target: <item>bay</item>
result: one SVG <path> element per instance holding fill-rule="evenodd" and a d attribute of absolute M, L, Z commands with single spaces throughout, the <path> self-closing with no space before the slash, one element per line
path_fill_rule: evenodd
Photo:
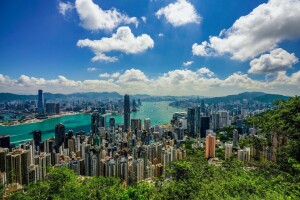
<path fill-rule="evenodd" d="M 42 130 L 42 141 L 54 136 L 54 131 L 56 124 L 60 123 L 64 124 L 66 128 L 66 132 L 69 130 L 73 130 L 75 133 L 81 131 L 90 132 L 91 114 L 77 114 L 75 115 L 63 116 L 58 118 L 48 119 L 41 122 L 29 124 L 25 124 L 14 126 L 0 126 L 0 135 L 5 134 L 11 135 L 10 136 L 11 143 L 15 143 L 17 144 L 23 141 L 33 140 L 32 131 L 37 130 Z M 137 112 L 131 114 L 131 119 L 141 119 L 143 124 L 144 118 L 151 118 L 151 125 L 157 125 L 161 124 L 170 123 L 170 121 L 174 112 L 181 112 L 186 110 L 169 106 L 170 101 L 162 101 L 158 102 L 144 102 Z M 123 115 L 112 115 L 106 117 L 107 124 L 110 117 L 114 117 L 117 125 L 124 122 Z"/>

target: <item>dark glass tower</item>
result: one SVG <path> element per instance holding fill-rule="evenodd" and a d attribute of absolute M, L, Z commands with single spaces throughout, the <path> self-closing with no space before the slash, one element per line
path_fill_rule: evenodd
<path fill-rule="evenodd" d="M 201 123 L 200 136 L 201 138 L 205 138 L 206 136 L 206 130 L 210 129 L 210 117 L 201 117 Z"/>
<path fill-rule="evenodd" d="M 40 130 L 36 130 L 31 133 L 33 133 L 33 137 L 35 146 L 35 150 L 38 151 L 40 149 L 41 137 L 42 139 L 41 134 L 42 134 Z"/>
<path fill-rule="evenodd" d="M 96 111 L 94 111 L 91 117 L 91 134 L 98 134 L 98 130 L 100 123 L 100 116 L 98 112 Z"/>
<path fill-rule="evenodd" d="M 0 147 L 5 148 L 10 148 L 10 136 L 8 135 L 0 135 Z"/>
<path fill-rule="evenodd" d="M 130 126 L 130 99 L 128 94 L 127 93 L 124 97 L 124 131 L 126 131 L 127 132 Z"/>
<path fill-rule="evenodd" d="M 43 94 L 43 90 L 38 90 L 38 113 L 41 115 L 45 114 L 44 113 L 44 101 Z"/>
<path fill-rule="evenodd" d="M 188 136 L 194 138 L 192 137 L 196 137 L 196 110 L 195 108 L 188 108 L 187 125 L 188 132 Z"/>
<path fill-rule="evenodd" d="M 55 130 L 55 145 L 57 151 L 58 149 L 63 143 L 65 139 L 65 126 L 61 123 L 60 123 L 56 125 Z"/>

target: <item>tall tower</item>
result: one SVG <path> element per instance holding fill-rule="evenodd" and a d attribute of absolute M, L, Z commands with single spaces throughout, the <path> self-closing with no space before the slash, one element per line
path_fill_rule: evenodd
<path fill-rule="evenodd" d="M 124 97 L 124 130 L 127 132 L 130 126 L 130 99 L 128 94 L 127 93 Z"/>
<path fill-rule="evenodd" d="M 188 134 L 189 137 L 196 137 L 196 123 L 195 125 L 196 119 L 196 109 L 194 108 L 188 108 L 187 124 Z"/>
<path fill-rule="evenodd" d="M 100 123 L 100 116 L 98 111 L 94 111 L 91 117 L 91 134 L 98 134 L 98 130 Z"/>
<path fill-rule="evenodd" d="M 201 123 L 200 136 L 201 138 L 205 138 L 206 136 L 206 130 L 210 129 L 210 117 L 201 117 Z"/>
<path fill-rule="evenodd" d="M 55 130 L 55 142 L 56 150 L 62 145 L 65 139 L 65 126 L 61 123 L 60 123 L 56 125 Z"/>
<path fill-rule="evenodd" d="M 208 134 L 208 136 L 206 138 L 206 156 L 207 160 L 209 158 L 214 158 L 215 156 L 215 152 L 216 138 L 210 134 Z"/>
<path fill-rule="evenodd" d="M 38 90 L 38 113 L 42 115 L 44 114 L 44 101 L 43 94 L 43 90 Z"/>
<path fill-rule="evenodd" d="M 35 151 L 41 150 L 40 149 L 41 137 L 42 139 L 41 134 L 42 134 L 40 130 L 36 130 L 32 132 L 35 146 Z"/>

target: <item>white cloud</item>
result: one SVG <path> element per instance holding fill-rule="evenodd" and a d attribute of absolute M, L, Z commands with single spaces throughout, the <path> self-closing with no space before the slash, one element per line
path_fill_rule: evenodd
<path fill-rule="evenodd" d="M 187 67 L 193 64 L 195 62 L 191 61 L 186 61 L 185 63 L 184 61 L 182 65 L 185 67 Z"/>
<path fill-rule="evenodd" d="M 200 68 L 197 72 L 198 73 L 201 75 L 205 76 L 205 75 L 209 77 L 211 77 L 215 75 L 214 72 L 213 72 L 206 67 L 204 67 Z"/>
<path fill-rule="evenodd" d="M 107 80 L 109 81 L 110 80 L 114 80 L 114 79 L 119 77 L 121 74 L 118 72 L 116 72 L 112 74 L 106 73 L 99 74 L 99 77 L 102 78 L 111 78 Z"/>
<path fill-rule="evenodd" d="M 90 67 L 86 69 L 88 70 L 86 71 L 90 72 L 97 71 L 97 68 L 93 67 Z"/>
<path fill-rule="evenodd" d="M 232 27 L 226 30 L 222 30 L 218 36 L 210 36 L 209 42 L 203 42 L 199 46 L 196 42 L 192 48 L 194 55 L 203 56 L 222 55 L 227 54 L 231 55 L 231 58 L 242 61 L 253 58 L 260 54 L 273 49 L 277 47 L 282 41 L 294 39 L 300 37 L 300 25 L 299 21 L 300 17 L 300 0 L 270 0 L 266 3 L 264 3 L 255 8 L 252 12 L 245 16 L 240 17 L 232 26 Z"/>
<path fill-rule="evenodd" d="M 187 0 L 178 0 L 174 3 L 172 3 L 167 6 L 162 8 L 157 11 L 155 15 L 159 18 L 162 16 L 164 16 L 168 22 L 172 24 L 174 27 L 181 26 L 191 23 L 194 23 L 199 24 L 201 20 L 200 16 L 197 12 L 194 6 Z"/>
<path fill-rule="evenodd" d="M 159 33 L 158 36 L 160 37 L 164 37 L 164 34 L 163 33 Z"/>
<path fill-rule="evenodd" d="M 294 55 L 294 53 L 291 54 L 284 50 L 280 48 L 276 48 L 278 49 L 273 50 L 268 54 L 264 54 L 259 57 L 260 58 L 253 59 L 250 63 L 251 68 L 248 71 L 248 73 L 257 74 L 266 74 L 278 72 L 287 70 L 287 69 L 292 67 L 292 65 L 298 62 L 298 58 Z"/>
<path fill-rule="evenodd" d="M 278 93 L 288 95 L 300 95 L 300 70 L 289 75 L 283 71 L 273 74 L 273 78 L 268 80 L 256 80 L 252 78 L 247 74 L 239 72 L 234 73 L 222 79 L 216 76 L 210 69 L 204 67 L 197 70 L 180 69 L 172 70 L 160 75 L 150 78 L 141 70 L 132 68 L 120 73 L 119 72 L 108 74 L 105 73 L 99 76 L 99 79 L 78 81 L 79 80 L 73 80 L 61 75 L 54 79 L 39 78 L 22 75 L 18 78 L 14 79 L 0 73 L 0 92 L 27 93 L 36 93 L 38 89 L 42 89 L 47 92 L 58 93 L 91 92 L 108 92 L 115 91 L 122 94 L 126 93 L 133 94 L 141 93 L 153 95 L 194 95 L 219 96 L 248 91 L 259 91 L 271 93 Z"/>
<path fill-rule="evenodd" d="M 99 74 L 99 77 L 104 78 L 109 78 L 110 76 L 110 74 L 106 73 L 102 73 L 104 74 Z"/>
<path fill-rule="evenodd" d="M 141 18 L 144 23 L 148 22 L 147 21 L 147 18 L 144 16 L 141 17 Z"/>
<path fill-rule="evenodd" d="M 58 5 L 58 7 L 59 13 L 61 13 L 64 17 L 66 14 L 66 13 L 74 9 L 74 5 L 70 2 L 66 2 L 66 3 L 60 1 Z"/>
<path fill-rule="evenodd" d="M 136 17 L 129 17 L 125 14 L 120 13 L 117 9 L 113 8 L 109 10 L 103 10 L 100 6 L 96 4 L 91 0 L 76 0 L 75 4 L 76 8 L 77 11 L 81 21 L 81 24 L 85 29 L 94 31 L 99 30 L 104 30 L 111 31 L 117 27 L 121 24 L 134 24 L 138 27 L 138 21 Z"/>
<path fill-rule="evenodd" d="M 119 51 L 128 54 L 134 54 L 141 53 L 145 51 L 149 48 L 154 48 L 154 42 L 150 36 L 146 34 L 141 35 L 136 37 L 132 34 L 130 27 L 121 27 L 109 38 L 105 37 L 99 40 L 91 40 L 87 39 L 77 41 L 77 47 L 88 47 L 97 55 L 91 59 L 94 61 L 102 61 L 115 62 L 117 59 L 117 57 L 112 57 L 105 55 L 105 53 L 115 51 Z"/>

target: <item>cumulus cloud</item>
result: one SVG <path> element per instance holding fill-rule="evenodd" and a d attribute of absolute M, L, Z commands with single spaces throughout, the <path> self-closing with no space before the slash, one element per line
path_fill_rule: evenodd
<path fill-rule="evenodd" d="M 175 27 L 182 26 L 190 23 L 194 23 L 199 24 L 201 20 L 200 16 L 197 12 L 194 6 L 187 0 L 178 0 L 174 3 L 172 3 L 167 6 L 162 8 L 157 11 L 155 15 L 159 18 L 162 16 L 164 16 L 166 20 L 170 23 Z"/>
<path fill-rule="evenodd" d="M 126 93 L 133 94 L 141 93 L 153 95 L 194 95 L 219 96 L 248 91 L 261 91 L 271 93 L 278 93 L 288 95 L 300 95 L 300 70 L 291 74 L 287 74 L 287 72 L 281 71 L 276 74 L 273 74 L 273 78 L 269 80 L 256 80 L 252 78 L 247 74 L 239 72 L 234 73 L 224 78 L 220 78 L 207 68 L 204 67 L 197 70 L 181 69 L 172 70 L 154 77 L 150 78 L 141 70 L 132 68 L 120 73 L 105 73 L 99 76 L 99 79 L 87 80 L 80 81 L 70 79 L 62 75 L 59 76 L 55 79 L 48 79 L 32 77 L 22 75 L 18 78 L 14 79 L 6 75 L 0 74 L 0 92 L 28 93 L 36 93 L 38 89 L 42 89 L 48 92 L 57 93 L 90 92 L 108 92 L 115 91 L 122 94 Z"/>
<path fill-rule="evenodd" d="M 88 39 L 80 40 L 76 43 L 78 47 L 88 47 L 94 52 L 96 56 L 92 58 L 92 61 L 104 61 L 113 62 L 117 61 L 117 57 L 111 57 L 106 55 L 105 53 L 115 51 L 119 51 L 128 54 L 134 54 L 141 53 L 145 51 L 149 48 L 154 48 L 154 42 L 150 36 L 146 34 L 143 34 L 139 36 L 135 37 L 131 31 L 130 27 L 119 27 L 116 32 L 110 38 L 104 37 L 99 40 L 92 40 Z"/>
<path fill-rule="evenodd" d="M 138 21 L 136 17 L 129 17 L 125 14 L 120 13 L 117 9 L 113 8 L 109 10 L 103 10 L 100 6 L 96 4 L 91 0 L 76 0 L 75 5 L 77 11 L 80 19 L 81 20 L 81 24 L 85 29 L 94 31 L 98 30 L 102 30 L 111 31 L 117 27 L 121 24 L 134 24 L 138 27 Z"/>
<path fill-rule="evenodd" d="M 59 13 L 61 13 L 64 17 L 66 14 L 66 13 L 74 9 L 74 5 L 70 2 L 65 2 L 67 3 L 61 2 L 59 2 L 58 7 Z"/>
<path fill-rule="evenodd" d="M 215 75 L 214 72 L 213 72 L 206 67 L 204 67 L 200 68 L 197 72 L 199 74 L 205 76 L 205 75 L 209 77 L 211 77 Z"/>
<path fill-rule="evenodd" d="M 182 65 L 185 67 L 187 67 L 193 64 L 195 62 L 191 61 L 186 61 L 185 63 L 184 61 Z"/>
<path fill-rule="evenodd" d="M 284 50 L 280 48 L 271 51 L 270 53 L 261 55 L 259 58 L 253 59 L 250 63 L 251 68 L 248 71 L 248 73 L 257 74 L 266 74 L 275 73 L 280 71 L 284 71 L 292 67 L 292 65 L 298 62 L 298 58 L 296 57 L 294 53 L 291 54 Z"/>
<path fill-rule="evenodd" d="M 300 25 L 299 21 L 300 17 L 300 0 L 270 0 L 266 3 L 264 3 L 255 8 L 252 12 L 247 15 L 243 16 L 236 20 L 232 27 L 226 30 L 222 30 L 218 36 L 210 36 L 209 41 L 199 44 L 195 43 L 192 47 L 192 51 L 194 55 L 203 56 L 212 56 L 228 54 L 230 55 L 232 59 L 244 61 L 244 60 L 251 59 L 264 52 L 269 51 L 277 47 L 281 41 L 294 39 L 300 37 Z"/>
<path fill-rule="evenodd" d="M 159 33 L 158 36 L 160 37 L 164 37 L 164 34 L 163 33 Z"/>
<path fill-rule="evenodd" d="M 97 68 L 93 67 L 90 67 L 86 69 L 88 70 L 86 71 L 90 72 L 97 71 Z"/>

